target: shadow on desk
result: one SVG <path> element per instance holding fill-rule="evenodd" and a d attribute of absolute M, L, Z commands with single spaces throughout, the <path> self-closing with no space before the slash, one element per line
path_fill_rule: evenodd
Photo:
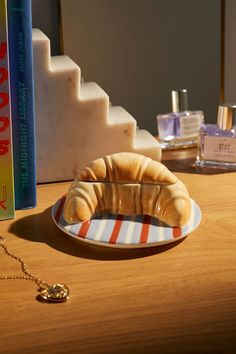
<path fill-rule="evenodd" d="M 14 221 L 10 227 L 9 231 L 19 237 L 28 240 L 35 242 L 42 242 L 59 251 L 77 257 L 100 260 L 121 260 L 145 257 L 164 252 L 176 246 L 184 240 L 183 239 L 166 245 L 146 248 L 130 249 L 122 249 L 105 247 L 93 245 L 82 241 L 73 239 L 61 231 L 54 223 L 51 216 L 51 208 L 49 208 L 39 214 L 27 216 L 18 220 Z"/>
<path fill-rule="evenodd" d="M 228 173 L 232 172 L 236 172 L 236 170 L 228 169 L 221 169 L 214 167 L 200 167 L 196 166 L 195 162 L 195 158 L 189 157 L 191 158 L 176 159 L 172 159 L 162 160 L 162 162 L 167 168 L 173 172 L 180 172 L 196 174 L 203 175 L 212 175 Z"/>

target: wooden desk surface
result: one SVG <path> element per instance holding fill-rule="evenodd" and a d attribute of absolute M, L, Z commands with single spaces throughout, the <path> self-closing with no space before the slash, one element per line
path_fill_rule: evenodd
<path fill-rule="evenodd" d="M 117 250 L 96 247 L 70 239 L 55 226 L 50 216 L 52 204 L 67 191 L 69 183 L 44 184 L 38 186 L 38 207 L 34 209 L 18 211 L 14 220 L 0 222 L 0 234 L 6 236 L 9 247 L 19 256 L 23 257 L 31 271 L 49 283 L 64 282 L 69 286 L 71 293 L 70 299 L 67 303 L 49 304 L 36 301 L 36 285 L 31 281 L 0 281 L 0 352 L 5 354 L 14 353 L 102 353 L 215 353 L 234 353 L 236 348 L 236 172 L 229 172 L 213 170 L 201 173 L 194 168 L 192 157 L 196 150 L 169 152 L 164 154 L 165 163 L 186 183 L 193 199 L 200 205 L 202 212 L 202 221 L 199 228 L 181 242 L 168 246 L 134 250 Z M 20 273 L 17 264 L 1 252 L 0 257 L 0 273 Z M 180 160 L 173 162 L 173 157 Z"/>

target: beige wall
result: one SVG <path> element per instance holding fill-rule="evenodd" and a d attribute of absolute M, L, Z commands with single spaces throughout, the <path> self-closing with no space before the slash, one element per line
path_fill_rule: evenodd
<path fill-rule="evenodd" d="M 133 115 L 140 127 L 145 128 L 156 134 L 156 114 L 171 111 L 170 93 L 171 89 L 184 88 L 189 89 L 189 101 L 191 110 L 203 109 L 205 113 L 207 122 L 215 122 L 217 108 L 220 97 L 220 65 L 221 1 L 216 0 L 61 0 L 62 7 L 64 44 L 65 54 L 69 55 L 81 68 L 85 81 L 96 81 L 109 95 L 113 105 L 121 105 Z M 45 6 L 39 1 L 34 0 L 35 14 L 35 21 L 41 22 L 47 11 L 53 13 L 52 6 L 55 6 L 55 1 L 45 1 Z M 53 33 L 52 25 L 47 34 Z M 44 28 L 48 31 L 44 20 Z"/>

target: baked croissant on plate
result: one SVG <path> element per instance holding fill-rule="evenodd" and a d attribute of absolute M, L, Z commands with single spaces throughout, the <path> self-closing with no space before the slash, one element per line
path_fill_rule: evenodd
<path fill-rule="evenodd" d="M 108 212 L 113 214 L 132 215 L 138 215 L 145 214 L 155 217 L 171 226 L 181 226 L 186 224 L 190 218 L 191 208 L 191 204 L 189 194 L 185 185 L 171 172 L 161 163 L 139 154 L 124 152 L 106 156 L 93 161 L 82 171 L 80 176 L 72 183 L 67 195 L 64 210 L 64 218 L 69 223 L 78 223 L 89 219 L 95 215 Z"/>

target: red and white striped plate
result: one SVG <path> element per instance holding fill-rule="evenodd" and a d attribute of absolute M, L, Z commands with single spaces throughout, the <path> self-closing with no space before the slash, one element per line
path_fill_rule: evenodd
<path fill-rule="evenodd" d="M 157 219 L 146 215 L 134 216 L 135 217 L 128 216 L 105 214 L 101 216 L 97 216 L 85 222 L 71 225 L 67 224 L 63 217 L 63 208 L 65 201 L 65 196 L 64 196 L 56 202 L 52 209 L 52 217 L 57 226 L 66 234 L 76 239 L 106 247 L 129 248 L 139 248 L 157 246 L 165 244 L 179 240 L 187 235 L 197 228 L 201 220 L 201 212 L 199 207 L 192 199 L 192 213 L 188 224 L 181 227 L 171 227 L 161 222 Z"/>

